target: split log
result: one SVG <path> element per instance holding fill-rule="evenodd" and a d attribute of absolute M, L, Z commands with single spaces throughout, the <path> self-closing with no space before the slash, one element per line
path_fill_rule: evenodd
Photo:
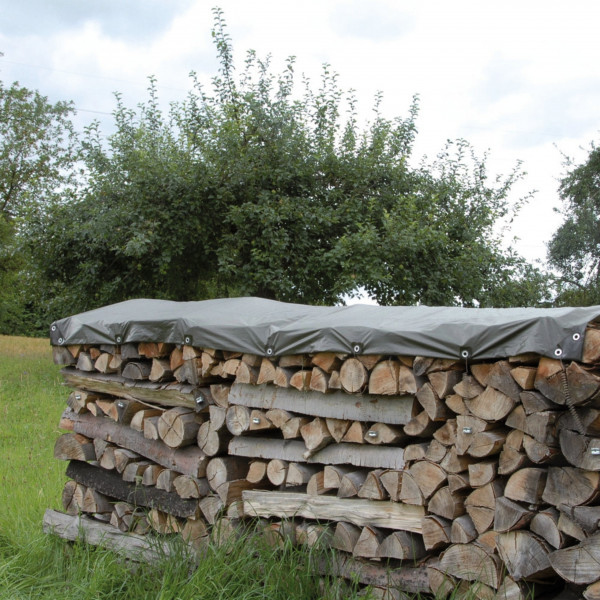
<path fill-rule="evenodd" d="M 586 534 L 591 535 L 596 533 L 600 526 L 600 506 L 572 506 L 560 505 L 559 508 L 561 512 L 566 514 L 582 528 Z"/>
<path fill-rule="evenodd" d="M 548 470 L 547 480 L 542 497 L 545 502 L 553 506 L 558 506 L 562 504 L 569 506 L 575 506 L 589 504 L 598 498 L 600 491 L 600 474 L 596 472 L 582 470 L 577 468 L 569 467 L 550 467 Z"/>
<path fill-rule="evenodd" d="M 458 415 L 456 419 L 457 423 L 456 446 L 456 452 L 460 455 L 466 454 L 473 440 L 473 436 L 481 432 L 487 431 L 493 428 L 494 425 L 476 416 L 464 415 Z"/>
<path fill-rule="evenodd" d="M 144 380 L 148 379 L 151 371 L 151 363 L 147 362 L 136 362 L 132 361 L 127 363 L 122 370 L 122 377 L 126 379 L 139 380 Z"/>
<path fill-rule="evenodd" d="M 95 514 L 112 512 L 113 504 L 107 496 L 91 488 L 87 488 L 83 500 L 83 511 L 86 512 Z"/>
<path fill-rule="evenodd" d="M 231 388 L 229 400 L 232 404 L 267 410 L 276 408 L 315 417 L 344 419 L 368 422 L 382 422 L 392 425 L 402 425 L 408 423 L 415 413 L 416 399 L 411 396 L 388 397 L 384 396 L 367 396 L 358 398 L 341 392 L 334 392 L 328 395 L 327 402 L 323 402 L 323 396 L 317 392 L 301 392 L 294 389 L 276 388 L 272 386 L 260 385 L 254 386 L 234 383 Z"/>
<path fill-rule="evenodd" d="M 535 384 L 536 389 L 557 404 L 566 405 L 567 392 L 573 405 L 582 404 L 597 394 L 600 387 L 600 378 L 573 361 L 563 372 L 563 364 L 559 361 L 542 357 L 539 364 Z"/>
<path fill-rule="evenodd" d="M 365 558 L 375 558 L 378 556 L 378 552 L 380 545 L 385 538 L 385 534 L 377 528 L 373 527 L 365 526 L 362 530 L 360 535 L 353 549 L 353 555 Z"/>
<path fill-rule="evenodd" d="M 246 479 L 252 483 L 260 483 L 264 481 L 267 477 L 266 469 L 269 461 L 255 460 L 250 462 Z"/>
<path fill-rule="evenodd" d="M 155 441 L 160 440 L 160 436 L 158 430 L 158 423 L 161 416 L 157 416 L 153 417 L 149 417 L 144 420 L 144 424 L 143 435 L 146 439 Z"/>
<path fill-rule="evenodd" d="M 391 360 L 386 360 L 375 365 L 369 377 L 369 381 L 368 388 L 369 394 L 388 395 L 398 395 L 399 375 L 400 365 L 397 361 Z"/>
<path fill-rule="evenodd" d="M 54 458 L 61 460 L 67 460 L 90 461 L 96 460 L 96 453 L 92 439 L 78 433 L 68 433 L 60 436 L 56 441 L 54 447 Z"/>
<path fill-rule="evenodd" d="M 427 376 L 434 391 L 438 398 L 444 398 L 447 396 L 452 394 L 454 386 L 458 384 L 462 379 L 462 372 L 455 370 L 448 371 L 443 371 L 429 372 Z"/>
<path fill-rule="evenodd" d="M 336 525 L 335 531 L 332 538 L 331 543 L 331 547 L 351 554 L 361 534 L 361 528 L 351 523 L 343 521 L 339 521 Z"/>
<path fill-rule="evenodd" d="M 318 367 L 313 367 L 310 379 L 309 388 L 314 391 L 322 393 L 328 393 L 331 391 L 329 385 L 330 375 Z"/>
<path fill-rule="evenodd" d="M 94 361 L 88 352 L 81 351 L 79 355 L 77 361 L 76 368 L 81 371 L 87 372 L 91 372 L 95 370 Z"/>
<path fill-rule="evenodd" d="M 445 519 L 435 515 L 427 515 L 421 520 L 421 525 L 424 547 L 427 551 L 438 550 L 447 546 L 450 544 L 451 530 L 451 521 Z"/>
<path fill-rule="evenodd" d="M 267 410 L 266 417 L 275 427 L 279 429 L 288 421 L 296 415 L 293 413 L 286 410 L 276 408 Z"/>
<path fill-rule="evenodd" d="M 265 412 L 257 409 L 253 409 L 250 414 L 250 423 L 248 429 L 249 432 L 266 431 L 266 430 L 275 429 L 275 427 L 267 417 Z"/>
<path fill-rule="evenodd" d="M 144 432 L 144 422 L 147 418 L 154 417 L 158 417 L 162 414 L 163 410 L 159 409 L 147 408 L 136 411 L 131 420 L 129 426 L 133 429 L 140 432 Z"/>
<path fill-rule="evenodd" d="M 546 485 L 548 470 L 539 468 L 524 468 L 517 471 L 511 475 L 506 484 L 504 491 L 504 495 L 511 500 L 518 501 L 530 504 L 540 504 Z"/>
<path fill-rule="evenodd" d="M 595 408 L 585 407 L 580 407 L 576 409 L 577 423 L 571 411 L 563 411 L 557 422 L 557 429 L 561 430 L 566 429 L 580 433 L 580 424 L 583 428 L 583 434 L 590 436 L 600 436 L 600 410 Z"/>
<path fill-rule="evenodd" d="M 180 475 L 173 480 L 173 485 L 176 492 L 182 499 L 197 499 L 202 498 L 209 494 L 210 491 L 208 483 L 206 478 L 199 478 L 186 475 Z"/>
<path fill-rule="evenodd" d="M 502 565 L 499 557 L 493 554 L 488 553 L 485 549 L 474 544 L 456 544 L 449 547 L 442 555 L 440 559 L 440 566 L 444 571 L 453 576 L 470 581 L 479 581 L 495 589 L 499 587 L 501 580 Z"/>
<path fill-rule="evenodd" d="M 470 412 L 465 403 L 463 397 L 457 394 L 453 394 L 445 397 L 445 402 L 447 406 L 454 414 L 459 415 L 469 415 Z"/>
<path fill-rule="evenodd" d="M 422 437 L 431 437 L 435 431 L 439 427 L 438 423 L 430 419 L 426 411 L 423 411 L 418 414 L 408 423 L 404 427 L 405 434 L 409 436 Z"/>
<path fill-rule="evenodd" d="M 368 428 L 366 424 L 359 421 L 353 421 L 350 425 L 347 431 L 341 441 L 347 443 L 359 444 L 363 444 L 366 433 Z"/>
<path fill-rule="evenodd" d="M 158 476 L 156 483 L 156 488 L 168 492 L 175 492 L 174 481 L 180 474 L 170 469 L 164 469 Z"/>
<path fill-rule="evenodd" d="M 552 410 L 556 410 L 557 405 L 540 393 L 538 391 L 523 391 L 520 395 L 520 400 L 527 415 L 538 412 Z"/>
<path fill-rule="evenodd" d="M 468 447 L 467 453 L 471 456 L 477 458 L 485 458 L 500 453 L 505 443 L 508 432 L 508 430 L 502 428 L 489 431 L 485 431 L 474 434 L 471 442 Z"/>
<path fill-rule="evenodd" d="M 515 403 L 519 401 L 519 397 L 521 389 L 516 382 L 512 372 L 513 369 L 508 361 L 496 361 L 493 365 L 488 375 L 487 385 L 501 392 L 505 395 L 512 399 Z"/>
<path fill-rule="evenodd" d="M 450 541 L 454 544 L 466 544 L 476 539 L 478 535 L 477 529 L 475 527 L 471 518 L 467 513 L 458 517 L 452 521 L 450 533 Z"/>
<path fill-rule="evenodd" d="M 229 395 L 231 387 L 229 384 L 211 384 L 210 387 L 210 393 L 213 399 L 215 405 L 225 409 L 229 408 Z"/>
<path fill-rule="evenodd" d="M 260 365 L 259 374 L 257 380 L 257 385 L 272 383 L 274 382 L 276 374 L 276 367 L 272 361 L 266 358 L 263 358 Z"/>
<path fill-rule="evenodd" d="M 460 491 L 452 492 L 448 485 L 439 489 L 431 498 L 428 505 L 428 511 L 433 514 L 452 520 L 464 514 L 465 512 L 465 501 L 466 493 Z"/>
<path fill-rule="evenodd" d="M 366 471 L 357 470 L 344 474 L 341 479 L 337 494 L 338 498 L 348 498 L 357 496 L 360 489 L 364 483 L 367 475 Z"/>
<path fill-rule="evenodd" d="M 167 513 L 155 509 L 151 509 L 148 514 L 148 520 L 150 525 L 153 530 L 160 534 L 165 535 L 179 533 L 182 528 L 181 524 L 177 518 Z"/>
<path fill-rule="evenodd" d="M 314 355 L 311 360 L 312 364 L 326 373 L 330 374 L 332 371 L 340 369 L 344 355 L 331 352 L 319 352 Z"/>
<path fill-rule="evenodd" d="M 142 477 L 142 485 L 149 486 L 155 486 L 157 482 L 159 474 L 165 469 L 162 466 L 154 464 L 150 464 L 145 470 Z"/>
<path fill-rule="evenodd" d="M 295 416 L 286 421 L 281 427 L 282 436 L 286 440 L 300 438 L 301 434 L 302 427 L 303 427 L 311 422 L 310 417 Z"/>
<path fill-rule="evenodd" d="M 315 474 L 321 471 L 320 465 L 311 465 L 293 462 L 288 464 L 287 476 L 286 481 L 286 486 L 290 487 L 306 485 Z M 334 487 L 329 485 L 327 479 L 324 475 L 324 487 L 331 489 Z"/>
<path fill-rule="evenodd" d="M 448 448 L 439 442 L 434 438 L 429 444 L 427 450 L 425 454 L 425 459 L 431 462 L 440 463 L 448 453 Z"/>
<path fill-rule="evenodd" d="M 327 488 L 332 489 L 339 489 L 342 479 L 346 474 L 356 471 L 354 467 L 346 465 L 324 465 L 324 483 Z"/>
<path fill-rule="evenodd" d="M 564 512 L 559 511 L 558 526 L 559 531 L 569 538 L 572 538 L 579 541 L 583 541 L 588 537 L 582 527 L 572 519 Z"/>
<path fill-rule="evenodd" d="M 201 499 L 198 504 L 201 512 L 204 517 L 210 525 L 214 525 L 217 521 L 217 519 L 224 507 L 222 500 L 217 496 L 207 496 Z"/>
<path fill-rule="evenodd" d="M 447 419 L 443 426 L 435 431 L 433 435 L 434 439 L 446 446 L 450 446 L 456 444 L 457 426 L 457 422 L 455 418 Z"/>
<path fill-rule="evenodd" d="M 567 464 L 559 449 L 538 441 L 526 434 L 523 439 L 523 445 L 527 456 L 534 464 L 559 464 L 557 465 Z"/>
<path fill-rule="evenodd" d="M 472 464 L 476 459 L 470 456 L 459 456 L 455 447 L 451 447 L 440 463 L 440 466 L 449 474 L 454 474 L 463 472 L 467 470 L 470 464 Z"/>
<path fill-rule="evenodd" d="M 324 477 L 324 473 L 322 469 L 320 469 L 312 475 L 309 480 L 306 487 L 306 493 L 312 496 L 319 495 L 327 493 L 331 489 L 326 487 Z"/>
<path fill-rule="evenodd" d="M 496 500 L 494 520 L 493 526 L 495 531 L 500 532 L 507 532 L 517 529 L 521 529 L 527 526 L 534 516 L 534 512 L 523 507 L 519 504 L 505 497 L 501 497 Z"/>
<path fill-rule="evenodd" d="M 318 417 L 301 427 L 300 432 L 310 456 L 311 455 L 320 450 L 332 442 L 333 438 L 330 434 L 325 420 Z"/>
<path fill-rule="evenodd" d="M 233 404 L 228 407 L 226 415 L 226 425 L 229 432 L 234 436 L 239 436 L 250 429 L 251 417 L 251 410 L 244 406 L 243 406 Z"/>
<path fill-rule="evenodd" d="M 351 421 L 344 419 L 340 419 L 328 418 L 324 421 L 326 421 L 327 428 L 336 443 L 340 443 L 350 426 Z"/>
<path fill-rule="evenodd" d="M 385 500 L 389 498 L 385 488 L 381 482 L 380 477 L 384 470 L 379 469 L 368 472 L 366 479 L 358 492 L 358 497 L 361 498 L 373 500 Z"/>
<path fill-rule="evenodd" d="M 497 549 L 510 575 L 516 580 L 531 578 L 543 578 L 552 574 L 552 567 L 550 563 L 549 556 L 551 549 L 545 540 L 528 531 L 512 531 L 505 533 L 500 533 L 497 537 Z"/>
<path fill-rule="evenodd" d="M 440 398 L 431 383 L 426 383 L 416 392 L 416 398 L 429 417 L 433 421 L 445 421 L 453 415 L 452 411 L 447 406 Z M 440 375 L 438 373 L 431 375 Z"/>
<path fill-rule="evenodd" d="M 376 502 L 358 499 L 341 499 L 329 496 L 314 496 L 303 494 L 280 492 L 274 493 L 255 490 L 244 492 L 243 496 L 244 504 L 244 515 L 255 517 L 272 517 L 285 518 L 298 517 L 310 519 L 344 521 L 350 522 L 358 526 L 369 526 L 410 531 L 417 533 L 421 533 L 421 518 L 424 514 L 424 509 L 420 507 L 408 506 L 391 502 Z"/>
<path fill-rule="evenodd" d="M 260 371 L 258 367 L 252 366 L 248 364 L 242 360 L 239 364 L 236 373 L 235 381 L 239 383 L 256 385 L 257 384 Z"/>
<path fill-rule="evenodd" d="M 139 461 L 141 458 L 139 454 L 128 449 L 115 447 L 112 452 L 113 456 L 114 467 L 118 473 L 123 473 L 127 467 L 131 462 Z M 149 461 L 145 461 L 146 466 L 150 464 Z"/>
<path fill-rule="evenodd" d="M 294 373 L 291 377 L 289 381 L 289 385 L 294 388 L 300 391 L 308 391 L 310 387 L 312 372 L 311 370 L 299 370 Z"/>
<path fill-rule="evenodd" d="M 473 376 L 463 373 L 460 381 L 455 384 L 453 391 L 464 399 L 472 399 L 480 395 L 484 391 L 485 387 L 481 386 L 477 380 Z"/>
<path fill-rule="evenodd" d="M 95 370 L 101 373 L 115 373 L 118 369 L 112 365 L 113 355 L 104 351 L 95 361 L 94 366 Z"/>
<path fill-rule="evenodd" d="M 523 468 L 527 468 L 532 463 L 524 452 L 520 452 L 511 447 L 507 447 L 506 444 L 499 456 L 498 465 L 498 475 L 509 475 Z"/>
<path fill-rule="evenodd" d="M 288 469 L 288 462 L 278 459 L 270 460 L 267 466 L 267 476 L 269 480 L 273 485 L 278 486 L 283 485 L 286 481 Z"/>
<path fill-rule="evenodd" d="M 181 348 L 175 347 L 171 352 L 169 359 L 169 363 L 170 369 L 173 372 L 182 365 L 184 360 L 183 356 L 183 352 Z"/>
<path fill-rule="evenodd" d="M 84 510 L 84 500 L 87 489 L 87 487 L 73 480 L 65 482 L 62 493 L 62 505 L 67 514 L 72 515 L 77 515 Z"/>
<path fill-rule="evenodd" d="M 123 481 L 133 483 L 139 486 L 143 477 L 144 471 L 152 464 L 148 461 L 130 461 L 124 469 L 122 473 L 122 477 Z"/>
<path fill-rule="evenodd" d="M 465 399 L 465 403 L 470 412 L 475 416 L 489 422 L 494 422 L 504 420 L 514 408 L 516 401 L 511 397 L 489 385 L 482 394 L 472 399 Z M 511 378 L 512 383 L 517 387 L 515 383 Z"/>
<path fill-rule="evenodd" d="M 563 454 L 570 464 L 585 470 L 594 471 L 600 471 L 600 438 L 584 436 L 570 430 L 564 429 L 559 433 L 560 447 Z"/>
<path fill-rule="evenodd" d="M 534 390 L 534 384 L 537 372 L 537 367 L 520 366 L 511 369 L 510 372 L 511 375 L 517 384 L 524 390 Z"/>
<path fill-rule="evenodd" d="M 292 377 L 297 370 L 293 368 L 285 368 L 278 365 L 275 369 L 275 375 L 273 381 L 274 385 L 280 388 L 290 388 L 290 381 Z"/>
<path fill-rule="evenodd" d="M 567 544 L 566 536 L 560 531 L 558 527 L 559 512 L 555 507 L 550 507 L 535 513 L 530 523 L 530 530 L 544 539 L 555 549 L 563 548 Z"/>
<path fill-rule="evenodd" d="M 428 499 L 447 481 L 447 474 L 439 465 L 426 461 L 415 462 L 410 468 L 409 472 L 420 489 L 424 499 Z"/>
<path fill-rule="evenodd" d="M 481 487 L 489 483 L 495 479 L 497 475 L 497 461 L 493 460 L 489 460 L 472 464 L 468 466 L 469 478 L 469 482 L 472 487 L 475 488 Z"/>
<path fill-rule="evenodd" d="M 406 437 L 401 428 L 386 424 L 387 423 L 374 423 L 367 431 L 364 437 L 365 442 L 376 445 L 387 444 L 394 444 L 402 442 Z"/>
<path fill-rule="evenodd" d="M 150 372 L 148 378 L 151 381 L 156 382 L 160 382 L 167 381 L 173 379 L 173 371 L 171 368 L 171 364 L 169 359 L 165 358 L 153 358 Z"/>
<path fill-rule="evenodd" d="M 469 474 L 464 472 L 462 473 L 448 473 L 448 487 L 451 493 L 460 492 L 471 488 Z"/>

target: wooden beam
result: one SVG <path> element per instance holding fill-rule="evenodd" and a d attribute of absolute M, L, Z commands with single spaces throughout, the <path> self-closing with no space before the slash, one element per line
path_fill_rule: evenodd
<path fill-rule="evenodd" d="M 401 395 L 393 397 L 376 395 L 350 395 L 340 391 L 336 391 L 326 395 L 313 391 L 304 391 L 267 385 L 253 385 L 234 383 L 230 390 L 229 403 L 267 410 L 275 408 L 317 417 L 343 419 L 404 425 L 408 423 L 418 411 L 416 399 L 413 395 Z"/>
<path fill-rule="evenodd" d="M 79 483 L 92 488 L 109 497 L 143 507 L 155 508 L 179 517 L 188 517 L 195 516 L 198 506 L 197 500 L 182 499 L 176 494 L 158 489 L 154 487 L 137 486 L 133 483 L 125 482 L 118 473 L 106 470 L 81 461 L 70 461 L 66 471 L 66 475 Z"/>
<path fill-rule="evenodd" d="M 397 502 L 354 499 L 342 499 L 331 496 L 315 496 L 299 493 L 248 490 L 243 492 L 243 509 L 246 516 L 289 518 L 298 517 L 321 520 L 347 521 L 361 527 L 366 526 L 384 527 L 389 529 L 410 531 L 421 534 L 421 518 L 426 514 L 423 507 L 402 504 Z"/>
<path fill-rule="evenodd" d="M 172 469 L 180 473 L 197 477 L 205 476 L 207 463 L 209 459 L 198 446 L 189 446 L 182 448 L 170 448 L 161 441 L 148 439 L 144 437 L 143 433 L 109 419 L 101 417 L 95 417 L 89 413 L 79 415 L 67 409 L 62 416 L 62 422 L 69 421 L 73 424 L 73 431 L 93 439 L 99 438 L 135 452 L 167 468 Z"/>
<path fill-rule="evenodd" d="M 303 441 L 241 436 L 232 438 L 229 444 L 229 455 L 243 456 L 268 460 L 277 459 L 286 460 L 290 462 L 303 462 L 329 464 L 349 464 L 360 467 L 383 468 L 402 470 L 405 465 L 403 448 L 391 446 L 387 447 L 346 443 L 331 444 L 305 459 L 306 447 Z"/>

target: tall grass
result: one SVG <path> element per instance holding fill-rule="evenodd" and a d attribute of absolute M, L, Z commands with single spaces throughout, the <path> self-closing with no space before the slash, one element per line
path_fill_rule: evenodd
<path fill-rule="evenodd" d="M 228 547 L 209 547 L 197 568 L 191 569 L 186 557 L 165 560 L 154 566 L 128 563 L 112 552 L 78 543 L 69 543 L 40 531 L 45 508 L 60 508 L 61 493 L 65 480 L 65 464 L 52 458 L 54 442 L 59 435 L 58 424 L 68 392 L 61 384 L 59 369 L 53 365 L 48 340 L 0 336 L 0 598 L 14 600 L 29 598 L 55 600 L 117 599 L 204 600 L 237 599 L 246 600 L 263 598 L 287 600 L 321 598 L 356 598 L 358 591 L 357 585 L 315 576 L 316 553 L 286 545 L 276 551 L 251 533 Z"/>

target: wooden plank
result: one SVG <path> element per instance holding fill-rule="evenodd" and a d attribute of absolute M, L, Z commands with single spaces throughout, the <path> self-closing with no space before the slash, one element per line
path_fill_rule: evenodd
<path fill-rule="evenodd" d="M 132 560 L 154 564 L 163 561 L 165 557 L 173 554 L 171 544 L 152 537 L 139 535 L 131 533 L 123 533 L 109 524 L 92 519 L 84 515 L 68 515 L 48 508 L 44 514 L 43 525 L 44 533 L 57 535 L 63 539 L 71 541 L 83 541 L 88 544 L 100 546 L 114 551 Z M 178 548 L 176 554 L 180 553 Z"/>
<path fill-rule="evenodd" d="M 305 457 L 306 447 L 303 442 L 296 440 L 285 440 L 269 438 L 243 437 L 233 437 L 229 444 L 229 455 L 244 456 L 251 458 L 259 458 L 267 460 L 278 459 L 286 460 L 290 462 L 303 462 L 329 464 L 349 464 L 360 467 L 383 468 L 402 470 L 405 465 L 403 448 L 342 443 L 329 445 L 309 457 Z"/>
<path fill-rule="evenodd" d="M 195 500 L 182 499 L 176 494 L 151 487 L 137 486 L 122 479 L 119 474 L 79 461 L 70 461 L 66 471 L 66 475 L 79 483 L 92 488 L 109 497 L 139 506 L 155 508 L 179 517 L 188 517 L 195 516 L 199 503 Z"/>
<path fill-rule="evenodd" d="M 63 416 L 63 421 L 70 421 L 73 425 L 73 431 L 93 439 L 99 438 L 135 452 L 165 467 L 187 475 L 201 477 L 205 476 L 208 458 L 198 446 L 190 446 L 174 449 L 168 447 L 162 441 L 148 439 L 141 433 L 127 426 L 103 417 L 95 417 L 89 413 L 83 414 L 77 414 L 71 411 L 64 411 Z"/>
<path fill-rule="evenodd" d="M 165 406 L 185 406 L 193 408 L 197 407 L 196 400 L 199 390 L 191 385 L 175 383 L 163 384 L 140 380 L 128 380 L 116 374 L 104 374 L 96 372 L 90 374 L 70 368 L 65 368 L 60 371 L 67 385 L 88 391 L 102 393 L 127 399 L 158 404 Z M 208 397 L 210 393 L 208 389 L 202 389 L 202 395 Z"/>
<path fill-rule="evenodd" d="M 230 390 L 229 403 L 267 410 L 277 408 L 316 417 L 333 418 L 404 425 L 408 423 L 418 411 L 415 397 L 411 395 L 394 396 L 362 395 L 351 395 L 338 391 L 325 395 L 312 391 L 303 391 L 266 385 L 253 385 L 234 383 Z"/>
<path fill-rule="evenodd" d="M 301 493 L 248 490 L 243 492 L 243 503 L 244 515 L 252 517 L 267 517 L 290 518 L 298 517 L 321 520 L 345 521 L 361 527 L 370 526 L 421 533 L 421 518 L 426 514 L 423 507 L 406 505 L 398 502 L 355 499 L 341 499 L 336 497 L 320 495 L 316 496 Z"/>

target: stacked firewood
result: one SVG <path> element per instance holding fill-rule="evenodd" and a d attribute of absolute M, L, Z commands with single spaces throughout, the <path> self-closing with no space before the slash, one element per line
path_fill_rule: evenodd
<path fill-rule="evenodd" d="M 160 343 L 123 344 L 119 346 L 54 346 L 55 361 L 63 366 L 64 381 L 72 389 L 60 425 L 69 432 L 57 439 L 55 457 L 69 461 L 63 497 L 64 512 L 74 517 L 84 512 L 126 533 L 178 533 L 197 549 L 235 534 L 245 523 L 254 522 L 274 544 L 286 539 L 299 544 L 325 543 L 341 552 L 340 574 L 362 572 L 364 583 L 391 584 L 406 592 L 430 592 L 440 597 L 455 590 L 475 590 L 479 598 L 533 598 L 566 583 L 588 599 L 600 598 L 600 376 L 600 330 L 587 328 L 582 361 L 566 363 L 536 355 L 522 355 L 494 361 L 467 363 L 463 360 L 374 355 L 354 356 L 327 352 L 269 358 L 235 352 Z"/>

